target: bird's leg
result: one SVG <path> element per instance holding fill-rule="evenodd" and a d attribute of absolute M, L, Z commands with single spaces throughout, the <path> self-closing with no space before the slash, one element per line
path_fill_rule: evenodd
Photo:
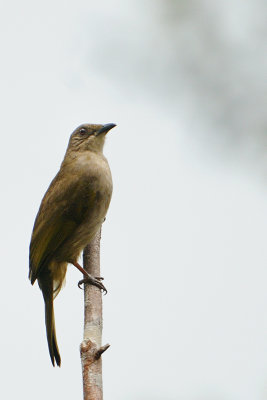
<path fill-rule="evenodd" d="M 81 289 L 80 285 L 84 283 L 85 284 L 89 284 L 93 285 L 97 287 L 101 290 L 103 290 L 104 294 L 108 293 L 105 287 L 101 281 L 105 278 L 99 277 L 94 277 L 86 271 L 85 270 L 83 267 L 81 267 L 79 263 L 75 262 L 76 263 L 72 263 L 79 271 L 83 273 L 84 277 L 84 279 L 80 280 L 78 283 L 78 287 Z"/>

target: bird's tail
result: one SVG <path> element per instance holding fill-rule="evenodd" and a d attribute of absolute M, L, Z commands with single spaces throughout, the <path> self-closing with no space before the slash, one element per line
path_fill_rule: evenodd
<path fill-rule="evenodd" d="M 43 293 L 44 300 L 45 304 L 45 317 L 46 329 L 48 345 L 50 356 L 53 366 L 55 366 L 55 360 L 58 367 L 61 363 L 61 359 L 57 343 L 55 325 L 54 313 L 53 300 L 53 282 L 51 277 L 46 276 L 45 279 L 38 278 L 38 282 Z"/>

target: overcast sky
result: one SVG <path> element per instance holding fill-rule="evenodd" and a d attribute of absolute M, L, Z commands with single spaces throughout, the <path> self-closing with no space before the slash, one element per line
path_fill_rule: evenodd
<path fill-rule="evenodd" d="M 57 337 L 62 358 L 62 368 L 51 367 L 45 333 L 43 299 L 38 286 L 31 287 L 28 277 L 28 248 L 34 219 L 45 191 L 60 166 L 71 132 L 81 123 L 117 123 L 117 127 L 108 134 L 105 150 L 113 174 L 114 194 L 103 230 L 101 248 L 101 268 L 109 294 L 104 297 L 104 323 L 103 342 L 112 344 L 103 357 L 104 400 L 267 400 L 266 237 L 266 86 L 266 20 L 266 4 L 259 0 L 235 1 L 127 1 L 117 0 L 93 2 L 79 0 L 75 2 L 51 1 L 15 1 L 1 4 L 1 95 L 2 245 L 1 313 L 2 317 L 1 348 L 1 399 L 82 399 L 82 391 L 79 349 L 83 331 L 83 293 L 76 287 L 81 275 L 69 265 L 66 285 L 55 301 Z"/>

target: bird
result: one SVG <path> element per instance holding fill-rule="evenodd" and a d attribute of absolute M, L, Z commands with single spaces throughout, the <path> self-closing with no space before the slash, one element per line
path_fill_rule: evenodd
<path fill-rule="evenodd" d="M 77 262 L 81 252 L 87 244 L 91 242 L 105 219 L 111 199 L 113 187 L 111 173 L 108 162 L 103 153 L 103 149 L 107 132 L 117 125 L 110 123 L 105 125 L 95 124 L 83 124 L 74 130 L 70 137 L 67 149 L 59 171 L 48 188 L 42 200 L 34 223 L 29 250 L 29 278 L 32 285 L 37 281 L 43 295 L 45 307 L 45 321 L 48 346 L 52 365 L 61 365 L 61 359 L 57 342 L 55 324 L 53 301 L 60 291 L 64 283 L 68 264 L 72 264 L 83 273 L 84 277 L 78 284 L 91 284 L 97 287 L 103 292 L 107 292 L 101 277 L 94 277 L 87 273 Z"/>

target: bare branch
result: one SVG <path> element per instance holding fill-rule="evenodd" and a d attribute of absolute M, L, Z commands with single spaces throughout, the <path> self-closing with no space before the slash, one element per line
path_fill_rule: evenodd
<path fill-rule="evenodd" d="M 84 339 L 80 347 L 81 358 L 83 378 L 83 386 L 84 400 L 103 400 L 102 373 L 102 365 L 101 354 L 108 349 L 109 345 L 107 344 L 101 347 L 102 337 L 102 293 L 98 288 L 92 285 L 85 285 L 84 296 Z M 85 270 L 90 274 L 96 277 L 100 277 L 100 249 L 101 229 L 96 235 L 93 241 L 84 249 L 83 256 L 83 265 Z"/>

